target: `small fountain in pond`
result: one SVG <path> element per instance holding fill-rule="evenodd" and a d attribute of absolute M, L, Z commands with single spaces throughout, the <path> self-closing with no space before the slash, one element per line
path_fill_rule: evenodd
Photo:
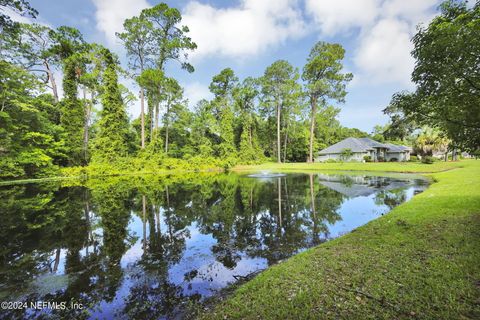
<path fill-rule="evenodd" d="M 287 174 L 277 173 L 272 173 L 268 171 L 261 171 L 261 173 L 252 174 L 248 175 L 248 177 L 257 178 L 264 178 L 264 179 L 280 177 L 283 177 Z"/>

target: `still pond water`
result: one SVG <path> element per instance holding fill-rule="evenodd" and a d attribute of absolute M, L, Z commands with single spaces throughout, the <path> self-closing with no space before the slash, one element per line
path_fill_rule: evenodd
<path fill-rule="evenodd" d="M 382 215 L 427 187 L 426 180 L 412 176 L 383 177 L 362 175 L 330 175 L 315 173 L 278 175 L 243 175 L 225 174 L 132 178 L 115 178 L 88 181 L 21 185 L 0 187 L 0 301 L 18 301 L 27 303 L 10 310 L 0 310 L 0 318 L 13 319 L 17 318 L 154 319 L 183 318 L 193 308 L 235 282 L 317 244 L 342 235 Z M 50 308 L 34 308 L 33 302 L 49 302 Z M 69 308 L 72 302 L 84 306 L 83 310 Z"/>

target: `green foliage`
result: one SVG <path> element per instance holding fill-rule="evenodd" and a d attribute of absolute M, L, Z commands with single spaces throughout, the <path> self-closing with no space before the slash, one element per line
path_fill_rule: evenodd
<path fill-rule="evenodd" d="M 0 101 L 0 149 L 0 179 L 9 178 L 41 177 L 56 174 L 57 164 L 64 159 L 64 144 L 61 138 L 62 130 L 57 124 L 58 114 L 49 96 L 41 95 L 35 98 L 32 93 L 41 88 L 41 83 L 35 78 L 22 69 L 4 61 L 0 61 Z"/>
<path fill-rule="evenodd" d="M 410 157 L 409 161 L 412 162 L 417 162 L 418 160 L 417 156 L 410 156 Z"/>
<path fill-rule="evenodd" d="M 426 125 L 440 128 L 456 146 L 472 151 L 477 149 L 480 145 L 480 70 L 478 66 L 478 57 L 480 53 L 480 42 L 478 36 L 480 29 L 480 5 L 478 1 L 472 6 L 467 6 L 466 1 L 448 0 L 441 5 L 441 14 L 433 19 L 427 27 L 421 27 L 413 38 L 414 48 L 412 54 L 416 61 L 412 79 L 417 86 L 415 93 L 400 93 L 393 97 L 392 103 L 399 116 L 405 119 L 407 123 L 412 120 L 421 125 Z"/>
<path fill-rule="evenodd" d="M 341 61 L 344 59 L 345 51 L 341 45 L 337 44 L 332 44 L 320 41 L 315 44 L 310 53 L 306 63 L 303 69 L 302 78 L 305 83 L 305 92 L 308 97 L 311 108 L 310 123 L 310 137 L 308 161 L 313 163 L 313 157 L 315 134 L 315 122 L 318 109 L 327 105 L 328 101 L 344 102 L 346 94 L 346 85 L 354 76 L 350 73 L 342 73 L 343 66 Z"/>
<path fill-rule="evenodd" d="M 63 83 L 64 97 L 61 103 L 61 110 L 60 123 L 64 129 L 65 135 L 64 139 L 67 149 L 67 160 L 65 164 L 71 166 L 85 164 L 85 161 L 83 153 L 83 142 L 85 114 L 83 104 L 77 97 L 78 94 L 77 63 L 76 59 L 72 57 L 66 59 L 64 65 L 64 74 Z"/>
<path fill-rule="evenodd" d="M 366 162 L 372 162 L 372 160 L 371 156 L 367 155 L 363 157 L 363 160 Z"/>
<path fill-rule="evenodd" d="M 101 117 L 98 123 L 99 131 L 95 138 L 93 160 L 99 162 L 103 161 L 108 162 L 114 161 L 118 157 L 125 157 L 128 151 L 127 142 L 127 137 L 129 132 L 128 119 L 119 89 L 118 80 L 116 69 L 116 63 L 112 54 L 107 48 L 103 53 L 106 67 L 103 76 L 103 93 L 101 97 L 102 105 Z"/>
<path fill-rule="evenodd" d="M 432 164 L 434 161 L 434 157 L 430 156 L 423 156 L 421 160 L 422 163 L 427 164 Z"/>
<path fill-rule="evenodd" d="M 3 33 L 7 33 L 11 32 L 18 26 L 17 22 L 13 21 L 9 15 L 4 14 L 4 8 L 7 8 L 17 14 L 21 16 L 28 16 L 34 18 L 38 15 L 38 11 L 31 7 L 28 1 L 24 0 L 0 0 L 0 9 L 1 7 L 0 16 L 0 31 Z"/>
<path fill-rule="evenodd" d="M 415 151 L 422 156 L 432 156 L 433 153 L 440 152 L 444 153 L 447 151 L 450 141 L 438 130 L 433 128 L 427 127 L 423 127 L 416 137 L 414 141 L 413 146 Z"/>
<path fill-rule="evenodd" d="M 348 148 L 344 148 L 343 150 L 342 148 L 340 155 L 340 159 L 344 161 L 348 161 L 352 156 L 353 154 L 352 150 Z"/>
<path fill-rule="evenodd" d="M 209 88 L 215 97 L 209 108 L 213 114 L 216 122 L 214 131 L 212 133 L 218 134 L 220 142 L 214 149 L 215 154 L 223 158 L 235 156 L 236 150 L 235 146 L 234 127 L 233 93 L 233 90 L 238 83 L 238 79 L 231 68 L 226 68 L 212 78 Z"/>
<path fill-rule="evenodd" d="M 324 163 L 337 163 L 340 162 L 334 159 L 326 159 L 328 160 L 324 161 Z"/>
<path fill-rule="evenodd" d="M 270 121 L 274 121 L 276 125 L 276 143 L 271 150 L 271 155 L 275 154 L 277 162 L 282 162 L 282 131 L 284 131 L 286 137 L 288 133 L 286 128 L 289 122 L 296 112 L 301 112 L 296 108 L 303 106 L 299 103 L 301 96 L 301 87 L 298 83 L 299 75 L 298 70 L 291 65 L 287 60 L 278 60 L 265 69 L 264 74 L 260 80 L 261 86 L 261 101 L 262 113 L 269 118 Z"/>
<path fill-rule="evenodd" d="M 193 66 L 186 61 L 189 51 L 195 50 L 197 46 L 187 35 L 189 31 L 188 27 L 181 25 L 182 16 L 179 10 L 175 8 L 170 8 L 166 3 L 161 3 L 153 7 L 141 11 L 140 20 L 151 22 L 150 39 L 153 43 L 154 48 L 159 50 L 155 52 L 157 57 L 155 62 L 158 69 L 163 70 L 166 62 L 170 60 L 178 61 L 181 65 L 181 67 L 189 72 L 194 72 Z"/>

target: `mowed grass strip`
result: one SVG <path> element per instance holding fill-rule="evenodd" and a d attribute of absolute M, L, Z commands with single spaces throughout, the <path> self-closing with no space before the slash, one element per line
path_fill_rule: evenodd
<path fill-rule="evenodd" d="M 268 269 L 252 280 L 241 286 L 230 296 L 199 317 L 205 319 L 480 319 L 480 161 L 461 161 L 461 168 L 429 175 L 435 182 L 428 189 L 384 216 L 371 222 L 349 234 L 306 251 Z"/>
<path fill-rule="evenodd" d="M 234 167 L 231 171 L 238 172 L 278 171 L 309 171 L 313 170 L 318 171 L 332 170 L 349 171 L 366 171 L 389 172 L 416 173 L 430 173 L 444 171 L 456 168 L 463 167 L 465 163 L 474 160 L 467 160 L 465 161 L 449 162 L 441 161 L 437 161 L 432 164 L 424 164 L 420 162 L 401 162 L 357 163 L 353 162 L 335 163 L 275 163 L 271 162 L 258 165 L 239 165 Z"/>

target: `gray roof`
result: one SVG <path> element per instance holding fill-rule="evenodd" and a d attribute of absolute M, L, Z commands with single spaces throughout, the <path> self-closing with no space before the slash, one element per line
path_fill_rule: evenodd
<path fill-rule="evenodd" d="M 353 152 L 366 152 L 375 148 L 384 148 L 388 149 L 387 152 L 402 152 L 410 149 L 408 147 L 390 144 L 383 144 L 369 138 L 355 138 L 351 137 L 347 138 L 320 151 L 319 154 L 339 154 L 345 149 L 349 149 Z"/>
<path fill-rule="evenodd" d="M 408 147 L 401 145 L 395 145 L 390 143 L 386 143 L 386 146 L 387 144 L 389 150 L 386 152 L 399 152 L 410 151 L 413 150 L 409 147 Z"/>

